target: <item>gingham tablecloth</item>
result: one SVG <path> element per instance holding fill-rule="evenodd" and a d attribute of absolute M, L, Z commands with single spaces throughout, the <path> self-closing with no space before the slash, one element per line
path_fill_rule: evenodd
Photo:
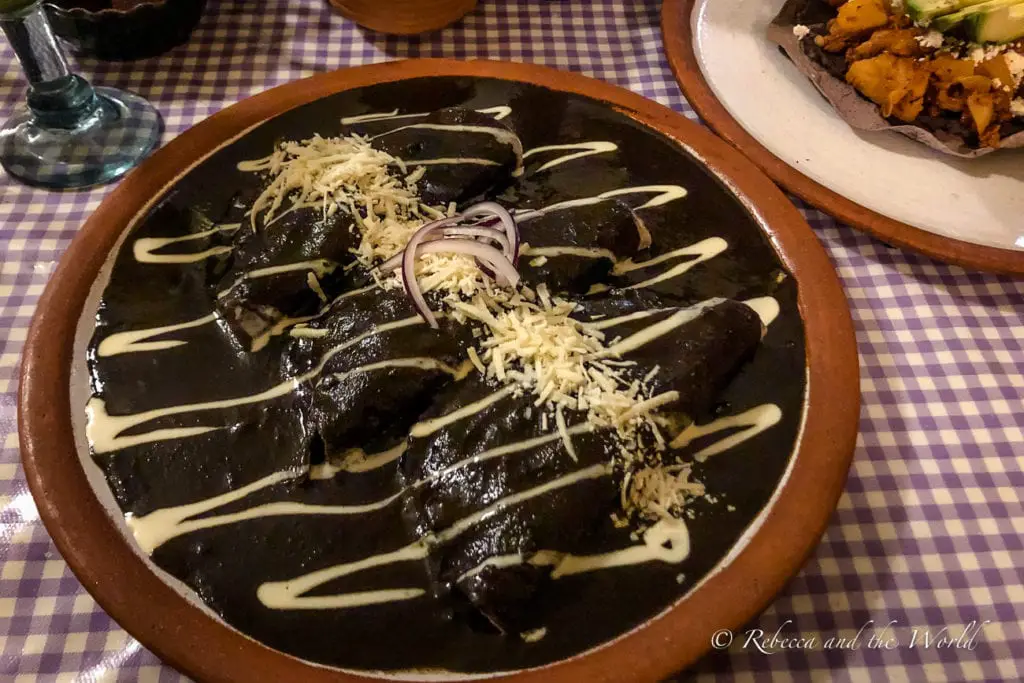
<path fill-rule="evenodd" d="M 858 443 L 849 483 L 824 539 L 809 563 L 763 615 L 734 636 L 732 646 L 703 660 L 685 679 L 735 681 L 1020 681 L 1024 675 L 1024 508 L 1024 281 L 972 273 L 889 248 L 801 205 L 840 273 L 853 312 L 862 366 L 863 406 Z M 423 39 L 387 37 L 363 31 L 330 11 L 324 0 L 212 1 L 190 43 L 158 58 L 123 65 L 78 60 L 77 69 L 95 83 L 131 89 L 150 99 L 165 117 L 165 141 L 226 106 L 268 88 L 324 70 L 414 56 L 497 59 L 535 62 L 590 75 L 629 88 L 694 118 L 662 55 L 658 2 L 487 0 L 459 25 Z M 64 248 L 108 190 L 56 193 L 22 187 L 0 174 L 0 431 L 0 681 L 183 681 L 121 629 L 86 594 L 62 560 L 40 522 L 19 462 L 15 401 L 19 356 L 35 303 Z M 0 45 L 0 118 L 6 118 L 24 98 L 25 85 L 10 48 Z"/>

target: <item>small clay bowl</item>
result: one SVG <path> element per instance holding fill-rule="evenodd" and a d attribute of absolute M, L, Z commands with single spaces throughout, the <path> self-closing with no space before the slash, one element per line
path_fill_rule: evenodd
<path fill-rule="evenodd" d="M 387 34 L 412 35 L 437 30 L 456 22 L 472 10 L 477 5 L 477 0 L 329 0 L 330 4 L 344 16 L 369 29 Z"/>
<path fill-rule="evenodd" d="M 126 61 L 155 56 L 187 41 L 202 15 L 206 0 L 154 0 L 140 3 L 116 2 L 109 0 L 49 0 L 45 6 L 54 32 L 74 54 L 112 61 Z M 126 6 L 118 10 L 117 5 Z"/>

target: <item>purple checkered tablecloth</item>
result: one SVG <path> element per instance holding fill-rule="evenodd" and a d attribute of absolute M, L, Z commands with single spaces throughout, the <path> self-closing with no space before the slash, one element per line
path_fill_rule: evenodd
<path fill-rule="evenodd" d="M 1024 675 L 1024 506 L 1024 281 L 973 273 L 895 250 L 842 226 L 820 212 L 800 205 L 837 267 L 852 308 L 860 353 L 863 402 L 858 443 L 849 483 L 821 545 L 806 566 L 764 614 L 735 635 L 731 646 L 706 658 L 684 679 L 754 681 L 1020 681 Z M 212 0 L 191 42 L 161 57 L 122 65 L 79 60 L 76 67 L 94 83 L 136 90 L 157 105 L 166 122 L 165 141 L 226 106 L 268 88 L 324 70 L 407 57 L 424 56 L 528 61 L 580 72 L 629 88 L 695 119 L 662 56 L 658 2 L 599 0 L 488 0 L 457 26 L 420 40 L 388 37 L 362 31 L 329 10 L 324 0 Z M 79 585 L 48 538 L 26 486 L 19 460 L 15 401 L 19 356 L 36 300 L 65 247 L 108 189 L 59 193 L 25 188 L 0 174 L 0 574 L 0 681 L 183 681 L 117 626 Z M 6 118 L 23 99 L 26 87 L 10 48 L 0 45 L 0 118 Z"/>

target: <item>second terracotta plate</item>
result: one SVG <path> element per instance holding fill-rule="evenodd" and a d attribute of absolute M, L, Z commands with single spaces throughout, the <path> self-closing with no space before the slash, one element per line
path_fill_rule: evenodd
<path fill-rule="evenodd" d="M 958 160 L 944 157 L 894 132 L 858 133 L 848 127 L 821 96 L 765 36 L 766 27 L 782 5 L 782 0 L 722 2 L 715 0 L 665 0 L 662 11 L 662 26 L 667 56 L 686 98 L 705 122 L 786 189 L 852 227 L 865 231 L 890 244 L 969 268 L 1024 276 L 1024 150 L 1006 150 L 975 160 Z"/>

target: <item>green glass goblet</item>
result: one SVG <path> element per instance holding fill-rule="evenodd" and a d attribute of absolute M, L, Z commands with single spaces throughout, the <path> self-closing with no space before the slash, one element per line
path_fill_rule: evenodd
<path fill-rule="evenodd" d="M 10 175 L 28 184 L 56 188 L 82 187 L 108 182 L 121 176 L 148 155 L 158 143 L 161 130 L 161 117 L 151 104 L 137 95 L 112 88 L 94 87 L 81 77 L 71 73 L 55 38 L 40 0 L 0 0 L 0 24 L 21 64 L 29 85 L 27 107 L 15 112 L 0 130 L 0 163 Z"/>

